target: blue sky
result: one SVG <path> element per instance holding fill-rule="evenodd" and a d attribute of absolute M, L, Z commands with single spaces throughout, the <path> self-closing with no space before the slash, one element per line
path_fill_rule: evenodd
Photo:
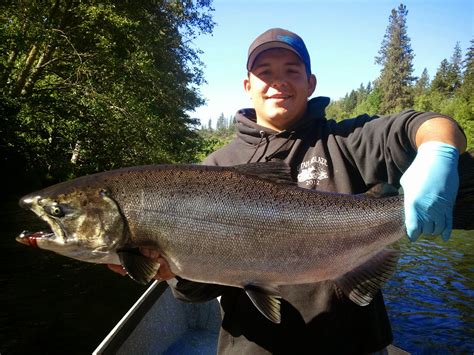
<path fill-rule="evenodd" d="M 213 15 L 216 25 L 212 35 L 199 36 L 193 44 L 203 51 L 201 58 L 205 65 L 204 73 L 207 83 L 199 89 L 208 103 L 190 114 L 206 124 L 211 117 L 214 121 L 222 113 L 227 117 L 232 116 L 238 109 L 252 105 L 243 88 L 243 80 L 246 75 L 245 65 L 248 47 L 255 37 L 271 27 L 281 27 L 296 32 L 304 39 L 312 60 L 312 70 L 319 81 L 314 96 L 328 96 L 334 100 L 378 77 L 381 67 L 374 63 L 387 27 L 391 10 L 399 5 L 401 1 L 383 0 L 285 0 L 213 0 Z M 455 44 L 459 41 L 464 55 L 474 36 L 474 0 L 404 0 L 408 10 L 407 23 L 408 33 L 414 53 L 414 75 L 419 76 L 426 67 L 432 80 L 443 58 L 449 59 L 452 55 Z"/>

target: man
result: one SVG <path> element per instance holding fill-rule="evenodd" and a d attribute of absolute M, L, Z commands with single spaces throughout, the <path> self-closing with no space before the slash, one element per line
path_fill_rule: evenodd
<path fill-rule="evenodd" d="M 316 79 L 311 71 L 310 58 L 303 40 L 292 32 L 277 28 L 266 31 L 250 45 L 247 62 L 248 76 L 244 81 L 244 88 L 252 100 L 254 109 L 245 109 L 237 112 L 238 135 L 231 143 L 207 157 L 203 164 L 214 165 L 231 165 L 262 161 L 283 160 L 298 172 L 296 179 L 299 187 L 344 193 L 361 193 L 380 182 L 387 182 L 396 186 L 403 186 L 405 193 L 406 228 L 410 239 L 415 240 L 421 233 L 431 235 L 442 234 L 444 239 L 450 238 L 452 210 L 458 187 L 457 165 L 458 155 L 465 149 L 466 139 L 454 120 L 444 115 L 409 111 L 380 118 L 365 115 L 338 123 L 332 120 L 326 120 L 324 111 L 330 99 L 319 96 L 308 101 L 316 87 Z M 342 295 L 332 281 L 303 285 L 284 286 L 280 288 L 283 299 L 281 308 L 282 323 L 274 324 L 261 315 L 242 289 L 216 285 L 199 284 L 176 277 L 177 282 L 170 282 L 176 297 L 185 301 L 198 302 L 221 296 L 223 319 L 219 343 L 219 353 L 251 354 L 270 353 L 300 354 L 307 353 L 362 354 L 383 351 L 392 341 L 391 329 L 381 292 L 365 308 L 356 305 Z M 161 266 L 156 278 L 169 280 L 175 277 L 170 271 L 166 262 L 156 250 L 142 249 L 144 255 L 160 260 Z"/>

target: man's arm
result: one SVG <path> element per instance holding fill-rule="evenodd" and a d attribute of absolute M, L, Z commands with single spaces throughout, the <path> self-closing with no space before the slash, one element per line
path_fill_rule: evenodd
<path fill-rule="evenodd" d="M 443 117 L 437 117 L 426 121 L 418 128 L 416 135 L 416 146 L 419 147 L 424 143 L 431 141 L 436 141 L 452 145 L 458 149 L 459 153 L 463 153 L 466 149 L 467 141 L 465 136 L 456 123 Z"/>
<path fill-rule="evenodd" d="M 467 143 L 464 134 L 454 121 L 441 117 L 436 117 L 423 123 L 418 129 L 415 137 L 417 149 L 417 154 L 415 159 L 403 175 L 400 181 L 404 191 L 405 223 L 408 236 L 413 242 L 422 234 L 429 235 L 442 235 L 444 240 L 448 240 L 452 229 L 453 209 L 459 185 L 459 178 L 457 168 L 459 154 L 465 151 Z"/>

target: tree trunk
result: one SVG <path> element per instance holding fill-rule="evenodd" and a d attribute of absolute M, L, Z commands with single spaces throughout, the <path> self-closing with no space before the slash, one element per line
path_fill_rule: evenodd
<path fill-rule="evenodd" d="M 23 70 L 21 73 L 13 92 L 14 96 L 29 96 L 44 70 L 45 67 L 51 59 L 54 52 L 54 39 L 50 37 L 46 42 L 44 49 L 38 59 L 38 50 L 39 44 L 34 44 L 29 53 Z M 51 31 L 50 26 L 54 24 L 54 19 L 58 14 L 58 9 L 60 4 L 60 0 L 56 0 L 51 9 L 45 23 L 45 31 Z M 58 30 L 64 28 L 68 14 L 72 4 L 71 1 L 66 1 L 64 12 L 59 14 L 60 18 L 58 25 Z M 36 64 L 33 66 L 36 61 Z"/>
<path fill-rule="evenodd" d="M 19 95 L 23 89 L 30 72 L 31 69 L 37 57 L 38 53 L 38 48 L 36 44 L 34 44 L 30 50 L 27 57 L 24 67 L 20 74 L 15 86 L 15 88 L 13 91 L 13 95 L 15 96 L 19 96 Z"/>
<path fill-rule="evenodd" d="M 48 44 L 38 60 L 30 75 L 20 93 L 23 96 L 28 96 L 30 95 L 35 84 L 39 78 L 42 73 L 48 62 L 51 58 L 54 51 L 53 47 Z"/>

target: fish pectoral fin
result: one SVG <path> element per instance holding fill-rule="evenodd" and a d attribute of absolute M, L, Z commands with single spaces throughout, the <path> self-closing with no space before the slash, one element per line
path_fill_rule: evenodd
<path fill-rule="evenodd" d="M 249 284 L 244 287 L 244 289 L 252 302 L 261 313 L 268 319 L 274 323 L 280 324 L 281 320 L 280 308 L 281 302 L 280 303 L 281 296 L 275 288 L 263 286 L 260 286 L 252 284 Z"/>
<path fill-rule="evenodd" d="M 153 279 L 159 269 L 160 265 L 159 263 L 151 259 L 144 256 L 140 253 L 138 248 L 128 248 L 117 251 L 122 265 L 127 272 L 130 277 L 135 281 L 141 284 L 146 284 Z"/>
<path fill-rule="evenodd" d="M 368 261 L 342 276 L 336 280 L 336 284 L 349 299 L 360 306 L 364 306 L 368 305 L 376 294 L 387 280 L 394 274 L 399 255 L 399 251 L 388 249 L 384 249 Z"/>

